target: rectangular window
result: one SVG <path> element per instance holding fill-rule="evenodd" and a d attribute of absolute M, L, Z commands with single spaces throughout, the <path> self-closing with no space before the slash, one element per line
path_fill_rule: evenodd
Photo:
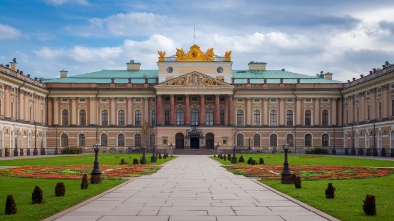
<path fill-rule="evenodd" d="M 134 98 L 134 101 L 137 103 L 141 103 L 142 101 L 142 99 L 140 98 Z"/>
<path fill-rule="evenodd" d="M 306 98 L 305 101 L 305 103 L 311 103 L 312 101 L 312 99 L 310 98 Z"/>
<path fill-rule="evenodd" d="M 253 101 L 255 103 L 260 103 L 261 102 L 260 98 L 254 98 Z"/>
<path fill-rule="evenodd" d="M 183 102 L 183 97 L 176 97 L 176 101 L 179 102 Z"/>
<path fill-rule="evenodd" d="M 164 101 L 169 102 L 170 101 L 170 97 L 168 96 L 164 98 Z"/>
<path fill-rule="evenodd" d="M 125 102 L 125 98 L 118 98 L 118 102 L 122 103 Z"/>
<path fill-rule="evenodd" d="M 101 98 L 101 102 L 104 103 L 108 102 L 108 99 L 106 98 Z"/>
<path fill-rule="evenodd" d="M 197 96 L 192 96 L 191 99 L 192 102 L 198 102 L 199 101 L 199 97 Z"/>
<path fill-rule="evenodd" d="M 287 98 L 287 101 L 285 102 L 289 103 L 293 103 L 293 98 Z"/>
<path fill-rule="evenodd" d="M 222 143 L 222 144 L 226 145 L 224 144 L 227 144 L 227 138 L 223 138 Z"/>
<path fill-rule="evenodd" d="M 224 112 L 225 114 L 224 110 L 220 110 L 220 125 L 224 125 L 224 118 L 225 120 Z"/>
<path fill-rule="evenodd" d="M 86 98 L 81 98 L 80 97 L 79 102 L 84 103 L 86 102 Z"/>
<path fill-rule="evenodd" d="M 162 140 L 163 144 L 168 144 L 167 139 L 168 141 L 168 137 L 162 137 Z"/>
<path fill-rule="evenodd" d="M 276 103 L 277 101 L 277 99 L 275 98 L 271 98 L 270 101 L 270 103 Z"/>
<path fill-rule="evenodd" d="M 220 97 L 219 100 L 220 102 L 224 102 L 225 100 L 225 98 L 224 97 Z"/>
<path fill-rule="evenodd" d="M 206 98 L 206 102 L 213 102 L 213 97 L 211 96 L 207 96 Z"/>
<path fill-rule="evenodd" d="M 322 98 L 322 103 L 328 103 L 329 101 L 329 99 L 325 98 L 323 100 Z"/>
<path fill-rule="evenodd" d="M 62 98 L 61 101 L 63 103 L 68 103 L 68 98 Z"/>
<path fill-rule="evenodd" d="M 151 102 L 154 103 L 156 102 L 156 99 L 155 98 L 151 98 Z"/>
<path fill-rule="evenodd" d="M 237 101 L 239 103 L 243 103 L 244 98 L 243 100 L 243 98 L 238 98 Z"/>

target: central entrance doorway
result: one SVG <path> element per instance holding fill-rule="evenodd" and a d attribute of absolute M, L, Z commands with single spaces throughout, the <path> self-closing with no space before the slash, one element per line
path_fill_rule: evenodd
<path fill-rule="evenodd" d="M 199 137 L 190 137 L 190 149 L 199 149 Z"/>

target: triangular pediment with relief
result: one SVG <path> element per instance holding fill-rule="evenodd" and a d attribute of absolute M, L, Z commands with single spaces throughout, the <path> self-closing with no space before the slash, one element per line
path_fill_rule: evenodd
<path fill-rule="evenodd" d="M 159 85 L 162 86 L 200 86 L 204 87 L 211 86 L 231 86 L 230 84 L 226 83 L 223 81 L 198 72 L 193 72 L 186 74 L 170 80 L 164 82 Z"/>

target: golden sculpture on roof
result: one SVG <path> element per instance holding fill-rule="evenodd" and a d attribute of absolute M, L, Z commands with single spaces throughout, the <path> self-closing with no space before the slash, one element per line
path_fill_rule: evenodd
<path fill-rule="evenodd" d="M 232 51 L 230 50 L 231 51 L 226 51 L 225 54 L 225 61 L 231 61 L 231 55 Z"/>
<path fill-rule="evenodd" d="M 158 53 L 160 57 L 159 56 L 159 61 L 164 61 L 165 56 L 166 52 L 164 51 L 165 52 L 159 51 L 158 52 Z"/>
<path fill-rule="evenodd" d="M 200 48 L 200 47 L 195 44 L 192 47 L 191 45 L 189 52 L 185 53 L 182 48 L 180 49 L 177 48 L 176 57 L 177 55 L 176 61 L 184 62 L 189 61 L 214 61 L 214 57 L 213 59 L 214 53 L 213 48 L 208 49 L 206 53 L 202 52 Z"/>

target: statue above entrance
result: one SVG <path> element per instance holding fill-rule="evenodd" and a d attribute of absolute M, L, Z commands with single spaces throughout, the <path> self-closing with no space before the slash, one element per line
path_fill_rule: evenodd
<path fill-rule="evenodd" d="M 222 81 L 211 77 L 207 75 L 202 74 L 198 72 L 192 72 L 187 74 L 186 74 L 176 78 L 172 79 L 161 84 L 161 85 L 166 86 L 216 86 L 226 86 L 230 85 Z"/>
<path fill-rule="evenodd" d="M 199 62 L 203 61 L 204 62 L 225 61 L 231 61 L 231 51 L 229 51 L 225 52 L 225 56 L 215 56 L 213 48 L 209 48 L 205 53 L 202 51 L 198 45 L 195 44 L 190 47 L 190 49 L 186 54 L 185 52 L 182 48 L 178 48 L 175 50 L 177 50 L 175 55 L 169 57 L 165 57 L 165 51 L 158 51 L 159 57 L 159 62 L 171 61 L 172 63 L 173 61 L 180 62 Z"/>

